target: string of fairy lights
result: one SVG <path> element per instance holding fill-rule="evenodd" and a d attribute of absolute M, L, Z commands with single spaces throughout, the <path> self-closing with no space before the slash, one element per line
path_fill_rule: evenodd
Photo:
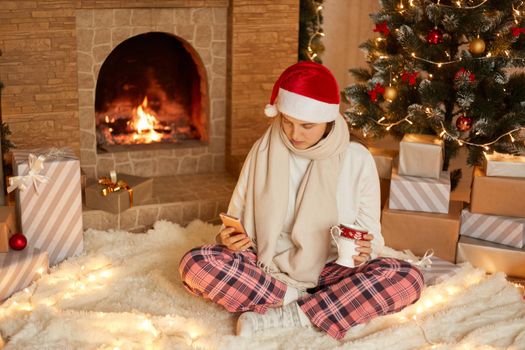
<path fill-rule="evenodd" d="M 517 127 L 496 137 L 492 141 L 481 143 L 470 142 L 455 135 L 447 130 L 443 122 L 440 122 L 440 129 L 439 136 L 457 142 L 459 146 L 466 145 L 476 147 L 480 147 L 486 150 L 490 150 L 490 147 L 507 136 L 513 144 L 516 140 L 517 133 L 525 132 L 525 127 Z M 442 4 L 440 0 L 434 1 L 434 5 L 442 7 L 466 10 L 477 9 L 485 4 L 490 0 L 483 0 L 475 4 L 470 1 L 468 5 L 464 0 L 454 1 L 454 5 Z M 414 51 L 409 55 L 412 59 L 434 65 L 438 68 L 448 65 L 456 64 L 462 61 L 462 56 L 457 59 L 442 61 L 436 61 L 418 56 Z M 386 122 L 387 118 L 384 116 L 377 120 L 370 118 L 373 122 L 389 131 L 393 127 L 405 123 L 413 124 L 409 116 L 403 118 L 394 122 Z M 479 36 L 470 42 L 469 51 L 478 54 L 482 54 L 485 50 L 485 43 Z M 524 16 L 525 12 L 523 9 L 525 6 L 523 1 L 516 6 L 512 5 L 512 13 L 515 24 L 519 23 L 518 19 Z M 397 11 L 401 14 L 407 10 L 406 5 L 413 7 L 418 0 L 400 0 L 397 7 Z M 498 57 L 488 50 L 485 55 L 471 58 L 474 60 L 486 60 L 493 59 Z M 435 111 L 430 107 L 426 107 L 424 112 L 429 116 Z M 510 57 L 510 50 L 503 50 L 506 57 Z M 376 43 L 386 40 L 385 38 L 377 37 Z M 379 55 L 378 59 L 385 59 L 389 56 Z M 450 54 L 445 51 L 445 55 L 450 58 Z M 524 60 L 525 58 L 513 58 L 511 59 Z M 433 78 L 432 74 L 429 74 L 429 79 Z M 366 130 L 362 132 L 366 137 Z M 391 102 L 390 98 L 385 100 Z M 399 28 L 394 29 L 398 32 Z M 500 33 L 495 34 L 499 37 Z M 391 80 L 396 81 L 395 77 Z"/>
<path fill-rule="evenodd" d="M 316 7 L 316 18 L 315 29 L 314 34 L 310 35 L 307 48 L 307 55 L 310 60 L 311 61 L 315 61 L 314 60 L 318 55 L 318 53 L 314 50 L 312 46 L 313 40 L 319 36 L 324 37 L 325 35 L 321 28 L 320 18 L 321 14 L 322 9 L 323 11 L 323 7 L 321 4 Z"/>
<path fill-rule="evenodd" d="M 6 301 L 0 306 L 0 322 L 16 313 L 25 313 L 32 312 L 42 306 L 60 308 L 62 303 L 66 304 L 72 300 L 97 293 L 109 287 L 115 278 L 125 278 L 121 274 L 119 266 L 115 266 L 110 262 L 94 259 L 78 266 L 73 265 L 47 275 L 47 269 L 41 268 L 37 271 L 37 281 Z M 168 329 L 170 337 L 180 338 L 188 346 L 192 348 L 201 348 L 199 341 L 202 331 L 199 326 L 192 324 L 185 325 L 182 330 L 176 316 L 166 315 L 161 327 L 154 323 L 152 319 L 145 314 L 136 314 L 132 320 L 128 315 L 125 320 L 125 328 L 134 328 L 138 336 L 142 337 L 144 342 L 158 338 L 163 330 Z M 127 349 L 127 345 L 117 338 L 112 345 L 114 350 Z M 116 330 L 122 322 L 118 320 L 111 320 Z M 49 288 L 57 288 L 56 292 L 50 295 Z M 97 317 L 98 322 L 101 322 L 101 318 Z"/>

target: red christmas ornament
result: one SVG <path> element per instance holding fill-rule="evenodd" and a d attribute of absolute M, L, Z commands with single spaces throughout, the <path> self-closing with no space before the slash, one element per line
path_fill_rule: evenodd
<path fill-rule="evenodd" d="M 429 44 L 433 44 L 435 45 L 439 44 L 443 42 L 443 33 L 440 29 L 436 28 L 433 29 L 428 32 L 427 37 L 427 41 Z"/>
<path fill-rule="evenodd" d="M 373 32 L 379 32 L 383 34 L 384 36 L 388 36 L 390 32 L 390 29 L 389 29 L 386 21 L 382 21 L 384 22 L 378 23 L 375 25 L 375 29 L 373 29 Z"/>
<path fill-rule="evenodd" d="M 462 67 L 455 75 L 454 79 L 457 80 L 458 80 L 463 76 L 467 76 L 469 80 L 471 83 L 475 81 L 475 75 L 469 71 Z"/>
<path fill-rule="evenodd" d="M 377 102 L 377 95 L 380 94 L 384 94 L 385 90 L 385 89 L 380 83 L 376 83 L 375 87 L 371 90 L 368 91 L 370 98 L 374 103 Z"/>
<path fill-rule="evenodd" d="M 516 37 L 520 36 L 521 34 L 525 34 L 525 28 L 518 27 L 514 27 L 512 28 L 511 29 L 512 35 Z"/>
<path fill-rule="evenodd" d="M 401 76 L 401 78 L 403 82 L 407 82 L 408 80 L 409 85 L 413 86 L 414 85 L 416 84 L 416 80 L 419 74 L 419 72 L 415 71 L 412 72 L 404 71 Z"/>
<path fill-rule="evenodd" d="M 25 236 L 21 233 L 17 233 L 10 237 L 9 242 L 9 246 L 14 250 L 20 250 L 24 249 L 27 245 L 27 240 Z"/>
<path fill-rule="evenodd" d="M 472 125 L 472 118 L 468 117 L 464 115 L 462 115 L 458 117 L 456 121 L 456 127 L 459 131 L 464 132 L 468 131 L 471 129 Z"/>

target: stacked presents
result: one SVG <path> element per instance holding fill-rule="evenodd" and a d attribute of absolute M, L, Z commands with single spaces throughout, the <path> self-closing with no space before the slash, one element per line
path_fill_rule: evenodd
<path fill-rule="evenodd" d="M 70 149 L 37 149 L 33 150 L 18 150 L 13 152 L 13 168 L 14 176 L 9 179 L 8 191 L 16 191 L 16 207 L 0 207 L 0 302 L 16 292 L 26 287 L 37 277 L 48 270 L 49 265 L 54 265 L 71 256 L 81 253 L 83 248 L 82 208 L 80 166 L 79 161 Z"/>
<path fill-rule="evenodd" d="M 440 270 L 455 269 L 456 248 L 459 236 L 460 219 L 463 203 L 450 200 L 451 187 L 450 180 L 450 172 L 442 171 L 443 163 L 443 147 L 442 140 L 430 135 L 406 134 L 400 144 L 399 155 L 397 165 L 392 156 L 389 190 L 389 195 L 385 202 L 382 213 L 382 232 L 386 245 L 399 250 L 410 249 L 414 254 L 422 256 L 429 251 L 434 251 L 433 263 L 440 266 Z M 385 192 L 386 183 L 384 167 L 381 163 L 386 163 L 387 154 L 372 150 L 381 178 L 382 192 Z"/>
<path fill-rule="evenodd" d="M 477 167 L 474 170 L 470 208 L 463 209 L 461 223 L 461 235 L 458 246 L 457 262 L 468 261 L 475 266 L 481 267 L 489 272 L 502 271 L 511 276 L 525 278 L 525 157 L 496 154 L 485 155 L 486 159 L 484 169 Z"/>

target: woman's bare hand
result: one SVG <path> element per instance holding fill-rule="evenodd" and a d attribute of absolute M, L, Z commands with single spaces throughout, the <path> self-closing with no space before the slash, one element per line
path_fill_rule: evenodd
<path fill-rule="evenodd" d="M 251 247 L 254 247 L 254 243 L 247 235 L 243 233 L 235 232 L 235 228 L 231 227 L 227 227 L 218 233 L 217 240 L 220 244 L 225 245 L 229 249 L 235 251 L 243 251 Z"/>
<path fill-rule="evenodd" d="M 372 247 L 371 242 L 373 240 L 374 236 L 371 234 L 366 234 L 363 236 L 363 240 L 356 240 L 356 245 L 358 246 L 355 251 L 359 252 L 359 254 L 353 256 L 354 262 L 356 266 L 366 262 L 366 261 L 370 260 L 372 251 Z"/>

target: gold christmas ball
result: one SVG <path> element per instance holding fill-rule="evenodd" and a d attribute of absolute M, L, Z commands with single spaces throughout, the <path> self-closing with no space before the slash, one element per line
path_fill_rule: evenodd
<path fill-rule="evenodd" d="M 482 54 L 485 50 L 486 45 L 485 44 L 484 40 L 480 38 L 476 38 L 472 40 L 469 45 L 469 51 L 473 54 Z"/>
<path fill-rule="evenodd" d="M 391 86 L 386 86 L 385 89 L 383 96 L 386 100 L 391 102 L 392 101 L 397 97 L 397 90 L 396 88 Z"/>

